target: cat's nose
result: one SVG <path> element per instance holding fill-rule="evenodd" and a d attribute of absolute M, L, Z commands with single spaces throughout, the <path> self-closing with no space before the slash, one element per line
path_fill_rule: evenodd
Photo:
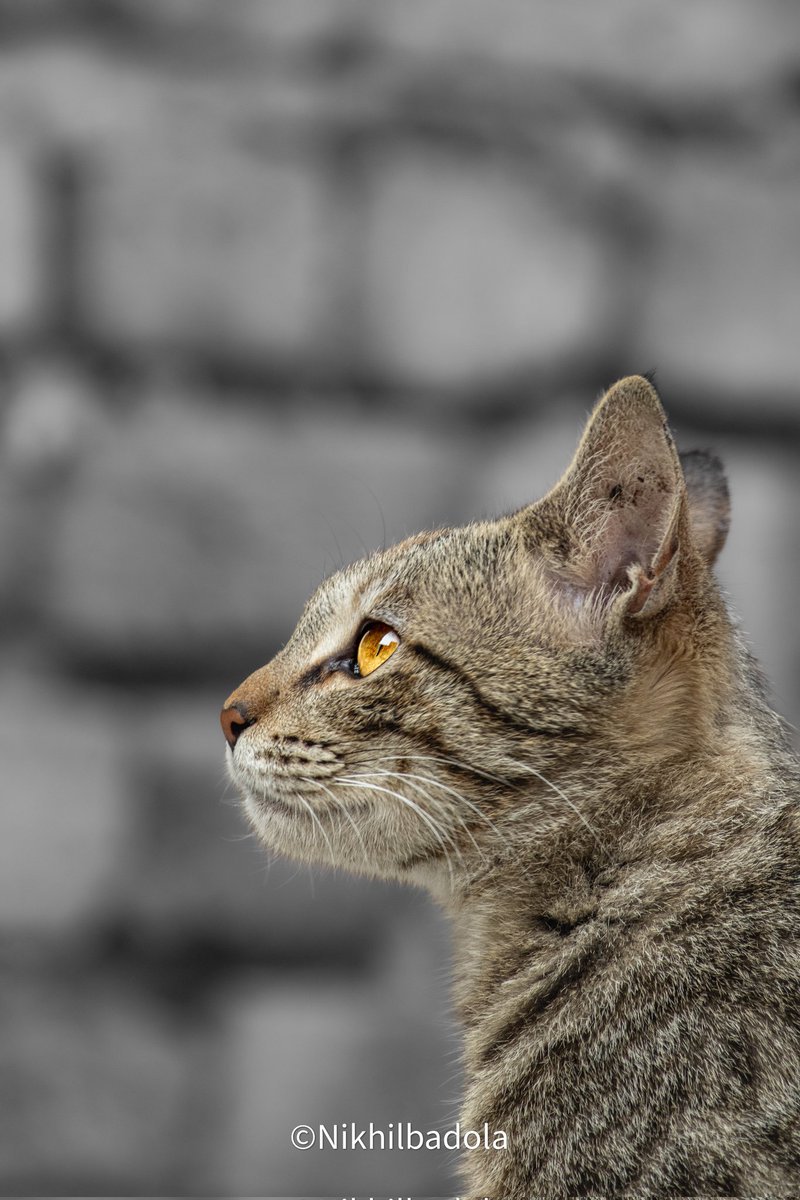
<path fill-rule="evenodd" d="M 256 718 L 250 716 L 245 705 L 240 701 L 235 704 L 225 707 L 220 714 L 220 721 L 225 738 L 229 746 L 233 749 L 242 731 L 249 726 L 255 723 Z"/>

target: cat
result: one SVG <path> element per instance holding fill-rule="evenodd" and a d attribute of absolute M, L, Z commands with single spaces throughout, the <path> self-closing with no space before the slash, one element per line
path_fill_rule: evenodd
<path fill-rule="evenodd" d="M 455 1002 L 465 1033 L 465 1128 L 506 1132 L 506 1151 L 482 1144 L 463 1157 L 470 1200 L 585 1196 L 800 1195 L 800 836 L 798 770 L 784 727 L 765 699 L 761 677 L 732 623 L 711 569 L 728 529 L 728 492 L 721 464 L 708 453 L 677 454 L 658 395 L 648 379 L 630 376 L 614 385 L 595 407 L 570 468 L 544 499 L 496 520 L 419 534 L 336 573 L 311 597 L 287 646 L 229 696 L 222 714 L 229 766 L 257 837 L 281 854 L 426 886 L 452 915 L 455 944 Z"/>

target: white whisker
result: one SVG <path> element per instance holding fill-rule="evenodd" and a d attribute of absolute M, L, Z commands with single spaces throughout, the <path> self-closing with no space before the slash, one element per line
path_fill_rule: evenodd
<path fill-rule="evenodd" d="M 431 777 L 424 777 L 408 774 L 390 772 L 387 774 L 394 774 L 411 779 L 420 779 L 425 782 L 438 787 L 456 798 L 459 802 L 464 804 L 472 810 L 482 821 L 488 825 L 499 838 L 503 841 L 503 835 L 496 825 L 490 819 L 476 804 L 454 789 Z M 455 760 L 440 759 L 433 756 L 413 755 L 387 755 L 378 757 L 373 760 L 379 762 L 399 759 L 441 761 L 457 761 Z"/>
<path fill-rule="evenodd" d="M 337 808 L 342 812 L 352 828 L 360 844 L 364 860 L 365 865 L 369 870 L 372 865 L 369 858 L 362 834 L 352 816 L 347 809 L 346 803 L 334 794 L 331 789 L 319 780 L 314 780 L 310 782 L 314 782 L 331 800 Z"/>
<path fill-rule="evenodd" d="M 596 831 L 580 810 L 561 788 L 536 769 L 518 760 L 513 760 L 515 766 L 527 771 L 548 787 L 571 809 L 591 834 L 601 849 L 605 850 L 606 848 Z"/>
<path fill-rule="evenodd" d="M 296 797 L 308 812 L 312 819 L 319 829 L 328 848 L 332 861 L 336 861 L 332 845 L 323 827 L 321 822 L 308 801 L 300 794 L 296 792 Z"/>
<path fill-rule="evenodd" d="M 418 814 L 430 828 L 445 849 L 443 834 L 433 819 L 422 808 L 409 798 L 391 789 L 362 781 L 372 777 L 372 773 L 360 773 L 356 777 L 340 777 L 335 782 L 366 788 L 383 793 L 399 800 Z M 457 851 L 457 848 L 450 838 L 451 843 Z"/>
<path fill-rule="evenodd" d="M 505 788 L 513 786 L 509 781 L 500 776 L 484 770 L 473 765 L 453 757 L 436 755 L 423 755 L 403 753 L 398 753 L 381 756 L 382 759 L 399 759 L 436 762 L 447 764 L 457 767 L 466 772 L 499 784 Z"/>
<path fill-rule="evenodd" d="M 422 794 L 429 803 L 435 805 L 436 801 L 419 785 L 424 784 L 437 787 L 452 796 L 461 803 L 465 803 L 474 808 L 478 815 L 483 816 L 478 809 L 453 789 L 435 779 L 414 774 L 388 771 L 370 772 L 371 776 L 404 779 L 410 781 Z M 462 826 L 480 855 L 480 848 L 467 824 L 457 811 L 450 813 Z"/>
<path fill-rule="evenodd" d="M 398 753 L 381 756 L 381 760 L 407 760 L 430 761 L 453 765 L 508 788 L 515 785 L 497 775 L 452 757 L 431 755 L 421 755 Z M 518 760 L 512 760 L 514 766 L 531 774 L 554 792 L 576 815 L 592 835 L 602 850 L 605 846 L 594 828 L 563 790 L 535 768 Z M 499 832 L 493 824 L 494 831 Z"/>
<path fill-rule="evenodd" d="M 417 813 L 430 829 L 439 842 L 448 865 L 451 877 L 451 885 L 453 880 L 452 867 L 447 849 L 445 837 L 435 822 L 422 808 L 407 797 L 389 788 L 366 782 L 369 773 L 361 773 L 356 777 L 340 777 L 333 782 L 343 785 L 357 787 L 382 793 L 398 800 L 413 811 Z M 452 838 L 448 838 L 456 854 L 461 859 L 460 851 Z"/>

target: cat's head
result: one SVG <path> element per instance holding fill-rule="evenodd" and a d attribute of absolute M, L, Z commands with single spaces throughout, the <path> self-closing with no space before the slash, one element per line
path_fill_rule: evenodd
<path fill-rule="evenodd" d="M 616 384 L 596 407 L 571 465 L 558 485 L 542 500 L 501 519 L 418 535 L 332 575 L 311 597 L 286 648 L 232 692 L 222 713 L 230 770 L 255 831 L 268 846 L 289 856 L 394 877 L 447 878 L 463 864 L 492 854 L 524 824 L 528 839 L 586 821 L 570 796 L 573 782 L 616 769 L 643 770 L 668 756 L 692 753 L 714 713 L 713 689 L 724 664 L 728 623 L 709 569 L 727 533 L 728 494 L 718 462 L 705 454 L 678 457 L 655 389 L 643 378 L 633 377 Z"/>

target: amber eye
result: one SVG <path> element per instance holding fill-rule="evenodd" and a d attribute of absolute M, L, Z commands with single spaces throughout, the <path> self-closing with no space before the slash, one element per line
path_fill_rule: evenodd
<path fill-rule="evenodd" d="M 393 654 L 399 644 L 399 636 L 392 628 L 383 623 L 375 622 L 367 628 L 360 640 L 357 653 L 357 667 L 359 676 L 367 676 L 374 671 Z"/>

